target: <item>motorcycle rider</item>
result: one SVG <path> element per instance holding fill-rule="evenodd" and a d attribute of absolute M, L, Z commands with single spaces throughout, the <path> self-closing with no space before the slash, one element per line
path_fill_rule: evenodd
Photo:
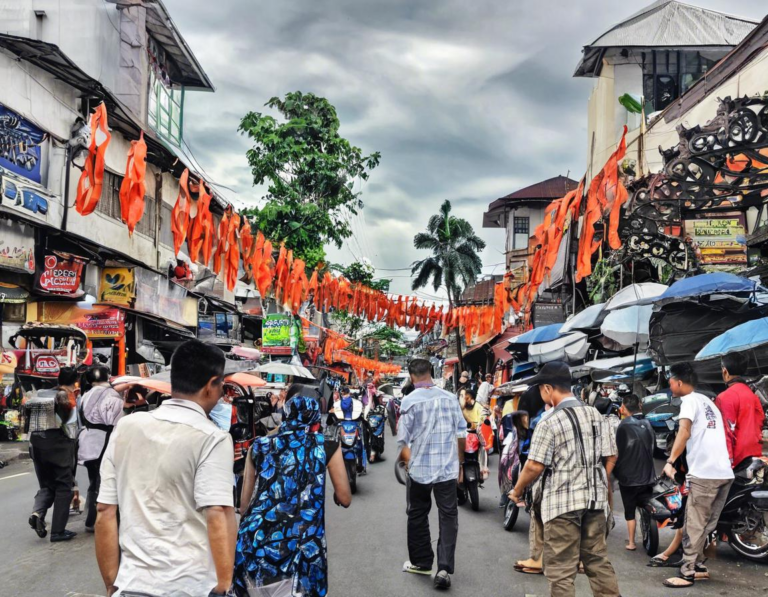
<path fill-rule="evenodd" d="M 728 495 L 734 476 L 727 450 L 723 418 L 719 410 L 708 397 L 694 391 L 698 377 L 689 363 L 681 363 L 671 366 L 670 388 L 674 396 L 681 397 L 678 433 L 663 472 L 670 478 L 674 478 L 675 470 L 673 464 L 687 447 L 687 454 L 689 494 L 686 507 L 685 522 L 683 530 L 683 563 L 678 577 L 666 579 L 663 585 L 673 588 L 692 587 L 696 579 L 710 578 L 705 564 L 704 551 L 707 538 L 714 530 Z"/>
<path fill-rule="evenodd" d="M 725 425 L 726 443 L 732 466 L 735 470 L 749 458 L 762 456 L 762 428 L 765 415 L 759 399 L 743 380 L 748 368 L 748 357 L 743 353 L 728 353 L 721 358 L 722 378 L 728 387 L 716 397 L 715 403 L 722 414 Z"/>

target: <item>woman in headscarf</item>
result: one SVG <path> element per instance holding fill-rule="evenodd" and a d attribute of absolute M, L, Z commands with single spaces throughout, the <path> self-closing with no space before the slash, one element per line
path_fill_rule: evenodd
<path fill-rule="evenodd" d="M 315 398 L 297 394 L 288 399 L 283 408 L 283 422 L 277 434 L 256 439 L 249 453 L 245 468 L 241 504 L 248 504 L 242 517 L 237 541 L 234 585 L 238 597 L 324 597 L 327 593 L 327 566 L 324 518 L 326 467 L 334 487 L 334 502 L 347 508 L 351 502 L 351 493 L 341 452 L 337 442 L 327 441 L 319 430 L 321 414 L 319 404 Z"/>

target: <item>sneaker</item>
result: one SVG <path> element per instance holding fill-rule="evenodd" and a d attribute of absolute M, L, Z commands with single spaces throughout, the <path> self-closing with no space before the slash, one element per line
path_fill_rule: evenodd
<path fill-rule="evenodd" d="M 46 524 L 43 518 L 37 513 L 34 513 L 29 517 L 28 522 L 30 526 L 36 533 L 40 538 L 45 538 L 47 534 Z"/>
<path fill-rule="evenodd" d="M 451 586 L 451 579 L 449 575 L 446 571 L 442 570 L 435 575 L 434 581 L 434 585 L 435 589 L 442 590 L 448 590 Z"/>
<path fill-rule="evenodd" d="M 68 541 L 74 538 L 78 534 L 70 530 L 65 530 L 60 533 L 52 533 L 50 539 L 51 542 L 59 542 Z"/>
<path fill-rule="evenodd" d="M 403 566 L 403 571 L 414 574 L 429 575 L 433 574 L 431 568 L 427 568 L 414 565 L 409 561 L 406 561 Z"/>

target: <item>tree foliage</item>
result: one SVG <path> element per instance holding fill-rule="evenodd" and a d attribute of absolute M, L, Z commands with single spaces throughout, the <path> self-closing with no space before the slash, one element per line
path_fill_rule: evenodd
<path fill-rule="evenodd" d="M 257 227 L 272 241 L 282 241 L 311 267 L 324 258 L 323 244 L 332 243 L 341 248 L 343 241 L 353 235 L 350 220 L 363 206 L 359 192 L 354 192 L 355 180 L 367 180 L 370 172 L 380 163 L 380 152 L 367 155 L 338 134 L 340 123 L 333 105 L 323 98 L 310 93 L 297 92 L 287 93 L 284 99 L 273 97 L 265 106 L 278 111 L 284 118 L 283 122 L 261 112 L 248 112 L 241 121 L 239 131 L 253 140 L 253 147 L 246 152 L 255 185 L 269 184 L 264 207 L 247 209 L 248 215 L 256 216 Z"/>

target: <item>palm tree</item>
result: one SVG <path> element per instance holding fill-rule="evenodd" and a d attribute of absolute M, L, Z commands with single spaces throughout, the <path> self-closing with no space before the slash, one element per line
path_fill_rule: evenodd
<path fill-rule="evenodd" d="M 457 302 L 463 289 L 474 283 L 481 272 L 482 262 L 478 254 L 486 246 L 484 241 L 475 234 L 472 226 L 464 219 L 451 215 L 451 203 L 446 199 L 440 209 L 439 213 L 432 216 L 429 221 L 426 232 L 417 233 L 414 237 L 414 248 L 431 250 L 433 255 L 412 264 L 411 274 L 415 277 L 412 282 L 412 290 L 426 287 L 431 278 L 434 290 L 438 290 L 442 285 L 446 288 L 450 309 Z M 460 329 L 456 328 L 455 333 L 459 368 L 463 370 Z"/>

